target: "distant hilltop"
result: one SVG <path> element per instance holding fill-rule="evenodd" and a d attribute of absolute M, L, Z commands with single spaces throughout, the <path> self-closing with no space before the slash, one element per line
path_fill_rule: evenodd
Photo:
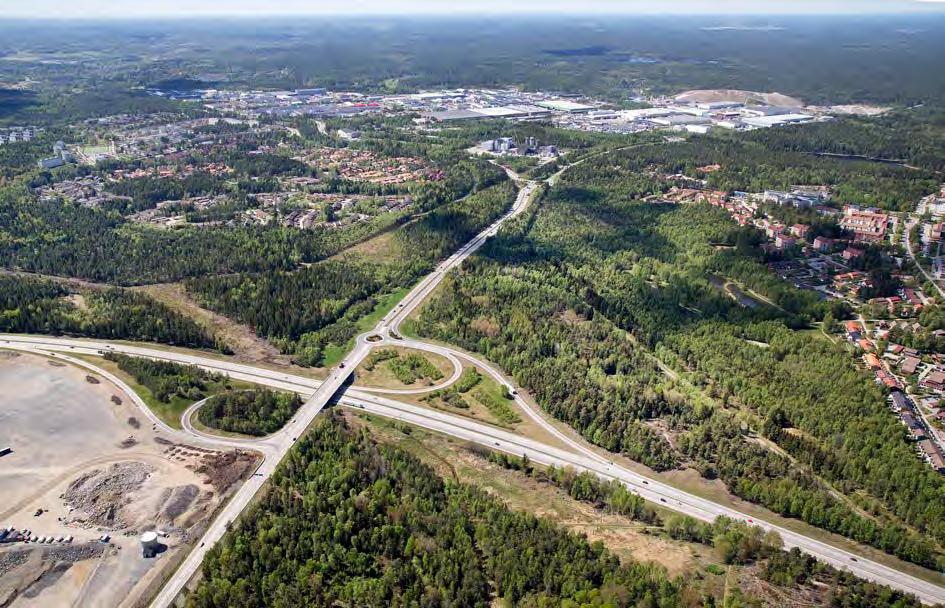
<path fill-rule="evenodd" d="M 675 101 L 693 104 L 704 103 L 736 103 L 748 105 L 754 103 L 784 107 L 804 107 L 804 102 L 796 98 L 775 92 L 768 93 L 740 90 L 714 89 L 692 90 L 681 93 L 675 97 Z"/>

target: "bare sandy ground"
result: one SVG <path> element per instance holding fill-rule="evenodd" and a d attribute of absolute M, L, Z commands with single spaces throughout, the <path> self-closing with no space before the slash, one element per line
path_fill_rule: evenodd
<path fill-rule="evenodd" d="M 0 606 L 137 606 L 146 601 L 146 588 L 177 560 L 221 501 L 221 484 L 214 485 L 207 472 L 222 454 L 174 444 L 156 436 L 146 418 L 121 391 L 105 381 L 89 382 L 85 371 L 37 356 L 0 351 L 0 447 L 10 446 L 14 453 L 0 458 L 0 526 L 28 529 L 38 536 L 74 536 L 73 544 L 0 543 L 0 565 L 6 557 L 18 566 L 0 569 Z M 168 532 L 166 551 L 155 558 L 144 558 L 138 540 L 142 531 L 156 528 Z M 105 532 L 113 539 L 94 555 L 78 549 L 88 542 L 97 550 L 97 540 Z M 20 558 L 10 555 L 25 552 Z"/>
<path fill-rule="evenodd" d="M 739 90 L 712 89 L 708 90 L 694 90 L 683 92 L 675 97 L 676 101 L 692 103 L 717 103 L 721 102 L 742 103 L 759 102 L 775 106 L 796 107 L 801 107 L 805 104 L 799 99 L 775 92 L 768 93 Z"/>

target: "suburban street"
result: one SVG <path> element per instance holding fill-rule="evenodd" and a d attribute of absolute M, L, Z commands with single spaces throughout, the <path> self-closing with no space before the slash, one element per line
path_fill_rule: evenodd
<path fill-rule="evenodd" d="M 915 217 L 910 217 L 906 222 L 906 228 L 902 238 L 906 243 L 906 250 L 914 263 L 921 273 L 925 280 L 934 285 L 936 290 L 941 297 L 945 298 L 945 292 L 940 285 L 933 280 L 931 275 L 923 268 L 916 256 L 915 251 L 912 245 L 912 241 L 909 237 L 919 222 Z M 922 209 L 925 203 L 923 198 L 923 202 L 919 204 Z"/>

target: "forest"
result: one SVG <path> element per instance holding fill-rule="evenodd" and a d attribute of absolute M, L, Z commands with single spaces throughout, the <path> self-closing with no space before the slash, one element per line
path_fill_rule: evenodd
<path fill-rule="evenodd" d="M 249 390 L 224 392 L 213 396 L 197 411 L 197 419 L 206 426 L 224 431 L 253 436 L 265 436 L 280 430 L 292 417 L 302 404 L 302 400 L 298 395 L 274 391 L 263 388 Z"/>
<path fill-rule="evenodd" d="M 880 151 L 884 138 L 874 135 L 868 123 L 844 119 L 828 123 L 757 130 L 750 133 L 719 133 L 672 143 L 660 143 L 619 153 L 623 187 L 633 186 L 643 194 L 658 193 L 669 188 L 668 182 L 657 177 L 681 174 L 706 181 L 709 188 L 726 191 L 761 192 L 768 190 L 789 190 L 792 185 L 830 185 L 836 203 L 872 206 L 895 211 L 912 210 L 919 199 L 939 189 L 942 177 L 925 156 L 926 167 L 907 167 L 887 163 L 817 156 L 814 152 L 830 152 L 836 148 L 823 143 L 841 133 L 852 132 L 865 143 L 850 147 L 866 154 Z M 930 149 L 936 151 L 945 145 L 945 132 L 925 139 Z M 590 177 L 594 170 L 589 166 L 570 172 L 574 175 L 584 172 Z M 705 171 L 705 166 L 720 165 L 719 170 Z M 592 179 L 604 179 L 598 175 Z"/>
<path fill-rule="evenodd" d="M 298 362 L 308 365 L 320 365 L 328 344 L 343 345 L 358 333 L 357 321 L 374 310 L 383 295 L 407 286 L 431 269 L 436 261 L 445 257 L 503 213 L 511 204 L 517 194 L 513 184 L 507 181 L 479 191 L 461 200 L 442 205 L 395 230 L 392 238 L 396 253 L 379 260 L 342 259 L 325 261 L 291 272 L 240 274 L 194 278 L 184 283 L 204 306 L 249 324 L 257 333 L 274 341 L 286 352 L 292 353 Z"/>
<path fill-rule="evenodd" d="M 177 281 L 185 277 L 238 272 L 259 272 L 297 268 L 302 262 L 314 262 L 373 235 L 379 228 L 371 222 L 360 223 L 347 230 L 304 231 L 279 227 L 216 227 L 163 230 L 128 224 L 119 216 L 80 206 L 54 201 L 37 201 L 19 185 L 0 189 L 0 265 L 7 268 L 122 285 L 130 285 Z"/>
<path fill-rule="evenodd" d="M 78 336 L 104 339 L 155 342 L 194 348 L 211 348 L 226 351 L 226 347 L 195 322 L 145 295 L 117 288 L 79 290 L 51 280 L 11 274 L 0 274 L 0 331 L 16 333 L 36 333 Z"/>
<path fill-rule="evenodd" d="M 901 426 L 886 406 L 884 392 L 856 368 L 849 355 L 809 329 L 822 319 L 843 319 L 849 310 L 782 283 L 761 264 L 750 247 L 739 247 L 740 233 L 724 212 L 706 205 L 650 205 L 635 199 L 645 192 L 623 178 L 651 160 L 637 152 L 591 160 L 571 170 L 529 216 L 517 219 L 464 265 L 422 314 L 416 328 L 421 335 L 448 341 L 483 354 L 514 375 L 547 411 L 578 429 L 588 440 L 660 470 L 689 465 L 708 478 L 721 478 L 732 493 L 778 512 L 873 545 L 908 560 L 936 569 L 942 562 L 941 542 L 945 541 L 945 510 L 938 498 L 945 489 L 943 478 L 918 459 Z M 725 277 L 766 299 L 755 308 L 741 307 L 714 284 L 711 277 Z M 767 449 L 760 436 L 779 448 Z"/>
<path fill-rule="evenodd" d="M 136 381 L 148 389 L 159 402 L 170 403 L 173 399 L 178 398 L 193 402 L 204 398 L 211 385 L 226 385 L 226 379 L 223 375 L 209 372 L 195 366 L 190 366 L 164 361 L 158 361 L 109 352 L 104 355 L 107 360 L 115 362 L 120 369 L 135 378 Z"/>
<path fill-rule="evenodd" d="M 773 150 L 846 155 L 900 162 L 926 170 L 940 172 L 945 170 L 945 110 L 932 106 L 899 110 L 870 118 L 848 117 L 838 120 L 809 124 L 791 128 L 763 129 L 750 133 L 747 138 Z"/>
<path fill-rule="evenodd" d="M 329 417 L 300 440 L 280 466 L 260 500 L 248 509 L 204 559 L 201 581 L 186 600 L 189 607 L 337 605 L 368 606 L 484 607 L 499 606 L 616 608 L 705 606 L 748 607 L 753 603 L 734 592 L 727 602 L 702 592 L 683 577 L 671 579 L 660 566 L 616 558 L 599 541 L 593 543 L 531 514 L 510 510 L 500 499 L 478 488 L 442 479 L 430 468 L 399 447 L 376 443 L 364 428 L 355 428 L 338 417 Z M 796 551 L 781 552 L 779 540 L 764 535 L 760 530 L 725 519 L 709 524 L 675 516 L 666 522 L 666 533 L 675 538 L 707 543 L 718 552 L 725 564 L 759 564 L 767 581 L 786 588 L 815 581 L 830 581 L 832 605 L 849 608 L 919 606 L 914 598 L 856 579 L 815 562 Z M 552 470 L 548 475 L 566 485 L 579 501 L 606 490 L 590 477 Z M 612 506 L 624 515 L 653 518 L 624 490 L 608 489 Z"/>

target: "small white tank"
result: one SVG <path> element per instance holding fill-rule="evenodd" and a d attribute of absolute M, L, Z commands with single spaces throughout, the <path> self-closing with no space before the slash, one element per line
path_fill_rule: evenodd
<path fill-rule="evenodd" d="M 140 541 L 144 557 L 151 557 L 157 554 L 160 547 L 160 544 L 158 540 L 158 536 L 154 531 L 149 531 L 142 534 Z"/>

